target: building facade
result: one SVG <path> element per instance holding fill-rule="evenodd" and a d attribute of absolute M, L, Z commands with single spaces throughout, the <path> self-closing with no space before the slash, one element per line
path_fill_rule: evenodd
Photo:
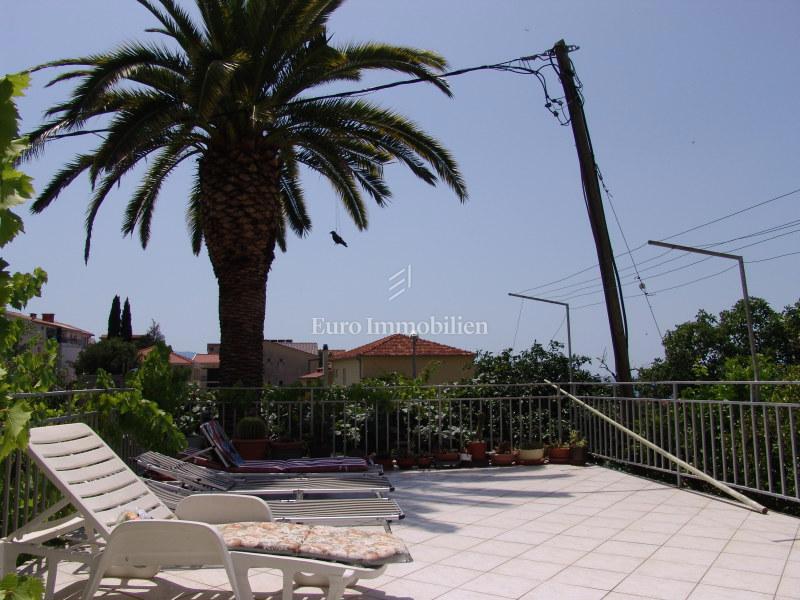
<path fill-rule="evenodd" d="M 24 314 L 11 311 L 7 311 L 6 316 L 12 319 L 20 320 L 25 322 L 25 332 L 21 340 L 30 346 L 32 352 L 42 352 L 47 341 L 53 339 L 58 343 L 57 365 L 59 372 L 65 383 L 69 383 L 76 380 L 74 365 L 80 352 L 90 344 L 94 334 L 71 325 L 56 321 L 54 313 L 43 313 L 40 317 L 37 313 Z"/>
<path fill-rule="evenodd" d="M 423 339 L 401 334 L 395 334 L 345 352 L 331 352 L 331 358 L 334 384 L 345 386 L 360 382 L 364 379 L 399 373 L 408 377 L 421 376 L 427 372 L 429 384 L 449 383 L 472 377 L 474 372 L 474 353 L 469 351 Z"/>

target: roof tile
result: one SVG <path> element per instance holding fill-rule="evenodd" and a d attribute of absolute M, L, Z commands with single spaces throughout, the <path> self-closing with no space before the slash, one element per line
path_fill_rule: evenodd
<path fill-rule="evenodd" d="M 413 349 L 413 342 L 411 336 L 400 334 L 394 334 L 342 353 L 336 353 L 333 357 L 334 361 L 365 356 L 410 356 L 414 353 L 418 356 L 474 356 L 473 352 L 418 338 L 415 353 Z"/>

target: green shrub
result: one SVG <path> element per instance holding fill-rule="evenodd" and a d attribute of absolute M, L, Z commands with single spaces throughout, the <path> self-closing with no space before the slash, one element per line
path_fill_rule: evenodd
<path fill-rule="evenodd" d="M 267 426 L 263 418 L 252 416 L 241 418 L 236 426 L 236 438 L 246 440 L 265 439 L 267 436 Z"/>

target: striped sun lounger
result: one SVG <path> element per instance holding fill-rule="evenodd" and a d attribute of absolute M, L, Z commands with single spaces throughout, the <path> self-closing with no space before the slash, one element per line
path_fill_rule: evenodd
<path fill-rule="evenodd" d="M 308 474 L 264 474 L 230 473 L 213 469 L 172 458 L 149 450 L 136 458 L 137 465 L 145 471 L 170 479 L 177 480 L 186 487 L 199 491 L 209 491 L 266 496 L 293 496 L 299 499 L 308 494 L 320 494 L 346 496 L 365 494 L 376 496 L 387 494 L 394 489 L 387 477 L 370 473 L 343 473 L 334 475 Z"/>
<path fill-rule="evenodd" d="M 381 525 L 390 532 L 390 523 L 405 518 L 404 512 L 393 499 L 373 497 L 356 499 L 338 498 L 333 499 L 273 500 L 266 501 L 274 521 L 280 521 L 311 524 L 344 525 Z M 145 483 L 166 506 L 174 510 L 183 498 L 197 493 L 207 493 L 188 489 L 178 484 L 144 479 Z"/>
<path fill-rule="evenodd" d="M 308 458 L 281 460 L 244 460 L 236 449 L 218 421 L 210 420 L 200 426 L 201 431 L 211 445 L 225 469 L 232 472 L 247 473 L 312 473 L 335 472 L 351 472 L 368 471 L 370 466 L 366 459 L 358 457 L 336 457 Z"/>

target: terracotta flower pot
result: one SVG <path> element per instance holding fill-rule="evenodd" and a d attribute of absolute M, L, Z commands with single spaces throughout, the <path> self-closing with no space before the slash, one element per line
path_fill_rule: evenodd
<path fill-rule="evenodd" d="M 567 446 L 563 447 L 551 447 L 548 454 L 549 462 L 555 464 L 568 464 L 570 460 L 570 447 Z"/>
<path fill-rule="evenodd" d="M 467 444 L 466 449 L 468 453 L 472 456 L 473 460 L 482 461 L 486 459 L 486 448 L 487 446 L 485 441 L 472 441 Z"/>
<path fill-rule="evenodd" d="M 436 461 L 447 462 L 455 462 L 459 461 L 460 457 L 459 452 L 439 452 L 435 454 Z"/>
<path fill-rule="evenodd" d="M 587 446 L 575 446 L 570 448 L 570 464 L 577 466 L 585 466 L 587 459 Z"/>
<path fill-rule="evenodd" d="M 395 461 L 391 458 L 377 458 L 377 456 L 374 460 L 375 464 L 381 465 L 385 470 L 390 471 L 394 469 Z"/>
<path fill-rule="evenodd" d="M 421 456 L 417 459 L 417 463 L 420 468 L 430 468 L 432 464 L 433 460 L 433 456 Z"/>
<path fill-rule="evenodd" d="M 302 458 L 305 454 L 306 446 L 304 442 L 300 441 L 270 441 L 269 445 L 270 453 L 270 458 L 277 459 L 287 459 Z"/>
<path fill-rule="evenodd" d="M 233 441 L 234 446 L 245 461 L 246 460 L 261 460 L 265 458 L 267 453 L 268 441 L 266 438 L 262 439 L 240 439 L 234 438 Z"/>
<path fill-rule="evenodd" d="M 493 466 L 509 466 L 513 464 L 516 455 L 510 453 L 508 454 L 504 454 L 494 453 L 491 458 L 491 462 Z"/>
<path fill-rule="evenodd" d="M 417 463 L 416 457 L 401 457 L 396 459 L 397 466 L 401 469 L 410 469 L 414 467 Z"/>

